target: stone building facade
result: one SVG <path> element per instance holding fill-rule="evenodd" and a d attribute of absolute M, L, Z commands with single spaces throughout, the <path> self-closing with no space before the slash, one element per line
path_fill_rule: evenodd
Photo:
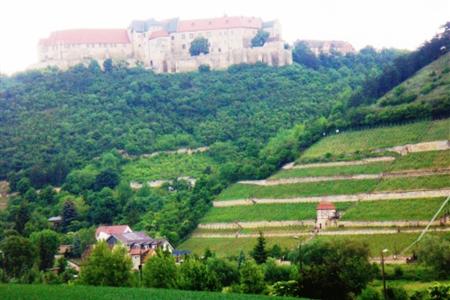
<path fill-rule="evenodd" d="M 299 40 L 295 43 L 305 43 L 309 48 L 315 55 L 325 54 L 329 54 L 333 52 L 340 53 L 344 55 L 348 53 L 355 53 L 356 51 L 352 45 L 348 42 L 344 41 L 337 41 L 333 40 L 329 41 L 319 40 Z"/>
<path fill-rule="evenodd" d="M 133 21 L 127 29 L 84 29 L 59 31 L 51 33 L 49 37 L 40 41 L 38 46 L 39 60 L 37 67 L 54 66 L 65 68 L 94 59 L 100 62 L 110 58 L 116 61 L 125 61 L 132 65 L 139 63 L 159 73 L 169 73 L 195 71 L 202 65 L 207 65 L 212 69 L 224 69 L 234 64 L 262 62 L 272 66 L 280 66 L 292 64 L 292 52 L 285 44 L 281 36 L 281 27 L 278 21 L 265 22 L 259 18 L 251 17 L 224 17 L 209 19 L 185 20 L 174 19 L 159 21 L 153 19 Z M 191 57 L 189 50 L 192 41 L 200 36 L 209 40 L 209 53 Z M 267 42 L 261 47 L 251 48 L 251 41 L 260 29 L 270 33 Z"/>

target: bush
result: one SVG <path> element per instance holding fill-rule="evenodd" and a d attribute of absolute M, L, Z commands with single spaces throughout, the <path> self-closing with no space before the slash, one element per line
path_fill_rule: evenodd
<path fill-rule="evenodd" d="M 394 277 L 398 279 L 399 279 L 404 275 L 403 268 L 402 270 L 401 266 L 396 266 L 394 269 Z"/>
<path fill-rule="evenodd" d="M 448 285 L 434 285 L 428 289 L 430 297 L 431 300 L 446 300 L 450 299 L 450 286 Z"/>
<path fill-rule="evenodd" d="M 300 289 L 299 284 L 298 282 L 294 280 L 289 280 L 291 281 L 279 281 L 272 285 L 270 293 L 271 296 L 295 296 L 299 294 L 300 293 Z M 371 299 L 366 299 L 369 300 Z"/>
<path fill-rule="evenodd" d="M 398 287 L 388 287 L 386 291 L 386 300 L 408 300 L 408 296 L 406 291 L 404 288 Z"/>
<path fill-rule="evenodd" d="M 240 270 L 241 276 L 241 291 L 244 293 L 249 293 L 258 294 L 262 292 L 265 288 L 263 271 L 261 269 L 253 260 L 247 260 L 243 265 Z"/>
<path fill-rule="evenodd" d="M 357 298 L 357 300 L 381 300 L 381 296 L 379 292 L 376 289 L 369 287 L 365 289 L 361 292 L 361 293 Z"/>

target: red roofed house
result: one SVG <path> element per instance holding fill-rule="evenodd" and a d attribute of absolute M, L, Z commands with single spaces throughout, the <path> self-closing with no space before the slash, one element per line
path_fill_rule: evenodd
<path fill-rule="evenodd" d="M 250 17 L 232 17 L 224 16 L 218 18 L 187 20 L 172 19 L 160 21 L 152 19 L 140 21 L 133 21 L 127 29 L 81 29 L 58 31 L 51 33 L 49 37 L 39 42 L 39 66 L 55 65 L 62 68 L 66 68 L 79 63 L 86 63 L 93 59 L 102 62 L 108 58 L 133 64 L 140 63 L 156 72 L 175 72 L 196 71 L 200 65 L 208 65 L 213 69 L 222 69 L 234 64 L 263 62 L 275 66 L 287 65 L 292 63 L 292 51 L 284 48 L 284 42 L 281 38 L 281 30 L 279 22 L 275 21 L 265 22 L 260 18 Z M 194 57 L 190 55 L 189 50 L 192 41 L 200 36 L 209 40 L 209 53 Z M 269 32 L 269 40 L 261 47 L 251 48 L 251 40 L 260 29 Z"/>
<path fill-rule="evenodd" d="M 326 201 L 322 201 L 317 205 L 316 210 L 317 214 L 316 225 L 318 229 L 322 229 L 329 225 L 331 220 L 333 220 L 337 218 L 337 214 L 335 205 L 333 203 Z"/>
<path fill-rule="evenodd" d="M 99 226 L 96 230 L 96 240 L 98 241 L 103 240 L 107 240 L 111 235 L 116 234 L 121 234 L 128 233 L 132 232 L 131 228 L 127 225 L 115 225 L 111 226 Z"/>
<path fill-rule="evenodd" d="M 139 269 L 147 258 L 155 254 L 156 249 L 161 249 L 164 251 L 172 252 L 174 249 L 172 245 L 165 239 L 153 239 L 143 232 L 133 232 L 128 225 L 116 225 L 112 226 L 101 226 L 96 229 L 96 241 L 105 240 L 111 248 L 117 245 L 122 245 L 126 247 L 132 260 L 134 270 L 135 269 Z"/>

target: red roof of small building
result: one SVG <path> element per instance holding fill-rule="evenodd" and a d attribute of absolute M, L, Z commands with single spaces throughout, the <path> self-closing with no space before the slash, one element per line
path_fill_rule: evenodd
<path fill-rule="evenodd" d="M 177 32 L 191 32 L 195 31 L 216 30 L 222 29 L 243 28 L 251 28 L 258 29 L 262 27 L 262 21 L 260 18 L 250 17 L 221 17 L 219 18 L 205 19 L 189 20 L 179 21 L 178 23 Z"/>
<path fill-rule="evenodd" d="M 161 37 L 165 37 L 169 36 L 168 32 L 164 30 L 158 30 L 160 31 L 155 31 L 150 34 L 149 39 L 149 40 Z"/>
<path fill-rule="evenodd" d="M 115 43 L 121 44 L 130 43 L 129 37 L 126 29 L 75 29 L 69 30 L 57 31 L 50 34 L 49 38 L 40 40 L 39 44 L 42 45 L 46 45 L 46 46 L 60 43 L 63 44 L 82 44 Z"/>
<path fill-rule="evenodd" d="M 336 210 L 336 208 L 334 204 L 330 202 L 326 201 L 322 201 L 317 205 L 316 210 Z"/>
<path fill-rule="evenodd" d="M 97 236 L 100 232 L 104 232 L 110 235 L 117 234 L 121 234 L 125 233 L 128 229 L 130 229 L 128 225 L 115 225 L 111 226 L 99 226 L 96 230 L 96 234 Z"/>

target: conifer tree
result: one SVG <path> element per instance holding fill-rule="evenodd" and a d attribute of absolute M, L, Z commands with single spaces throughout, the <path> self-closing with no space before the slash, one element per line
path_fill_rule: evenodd
<path fill-rule="evenodd" d="M 264 237 L 262 232 L 260 230 L 259 235 L 259 236 L 257 240 L 257 243 L 254 248 L 251 254 L 251 255 L 258 264 L 260 264 L 264 263 L 267 259 L 268 254 L 266 248 L 266 241 Z"/>

